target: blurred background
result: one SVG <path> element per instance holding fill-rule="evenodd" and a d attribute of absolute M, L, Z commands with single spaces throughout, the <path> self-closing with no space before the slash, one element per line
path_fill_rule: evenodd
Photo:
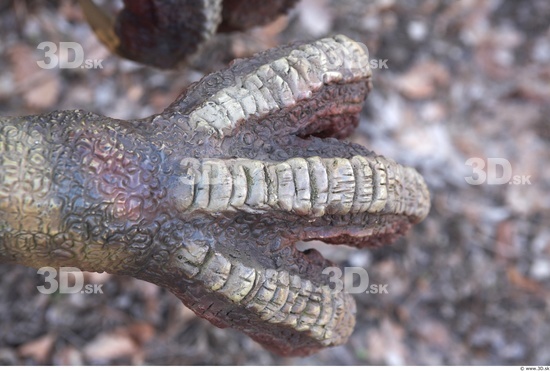
<path fill-rule="evenodd" d="M 163 110 L 190 83 L 199 79 L 205 71 L 221 68 L 228 60 L 296 40 L 308 40 L 339 32 L 367 45 L 374 61 L 374 90 L 366 102 L 360 125 L 351 140 L 406 165 L 415 167 L 425 178 L 432 193 L 432 208 L 428 218 L 395 244 L 371 251 L 311 242 L 306 247 L 319 249 L 324 256 L 342 265 L 367 267 L 371 283 L 387 284 L 388 295 L 355 294 L 358 307 L 356 330 L 345 346 L 328 349 L 308 358 L 283 358 L 273 355 L 237 331 L 218 329 L 191 313 L 170 293 L 151 284 L 126 277 L 86 273 L 85 283 L 103 284 L 103 295 L 42 295 L 35 289 L 44 282 L 33 268 L 0 265 L 0 365 L 35 364 L 77 365 L 81 364 L 244 365 L 348 365 L 529 364 L 550 365 L 550 81 L 550 2 L 543 0 L 525 2 L 490 0 L 437 1 L 303 0 L 288 14 L 268 26 L 241 33 L 219 36 L 217 52 L 201 60 L 202 72 L 192 67 L 170 72 L 149 68 L 114 56 L 96 40 L 76 1 L 0 1 L 0 115 L 23 115 L 78 108 L 122 119 L 145 117 Z M 40 69 L 37 64 L 45 55 L 37 46 L 44 41 L 74 41 L 82 45 L 86 59 L 101 61 L 101 69 Z M 492 157 L 509 164 L 514 178 L 498 185 L 502 169 L 480 182 L 472 165 L 491 162 Z M 95 1 L 116 10 L 119 2 Z"/>

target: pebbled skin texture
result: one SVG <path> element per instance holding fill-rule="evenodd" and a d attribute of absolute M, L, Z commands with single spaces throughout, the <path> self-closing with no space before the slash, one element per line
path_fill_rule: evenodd
<path fill-rule="evenodd" d="M 421 176 L 414 169 L 403 167 L 360 146 L 336 139 L 346 137 L 357 124 L 363 101 L 371 88 L 367 49 L 342 35 L 304 44 L 295 44 L 267 51 L 246 60 L 237 60 L 227 69 L 207 76 L 190 87 L 162 113 L 142 120 L 121 121 L 78 110 L 57 112 L 35 116 L 0 118 L 0 262 L 21 264 L 38 268 L 44 266 L 73 266 L 84 270 L 129 275 L 168 288 L 198 315 L 219 326 L 239 329 L 269 349 L 283 355 L 307 355 L 326 347 L 345 343 L 354 328 L 355 301 L 348 293 L 331 291 L 328 277 L 322 270 L 333 265 L 314 250 L 302 252 L 294 247 L 296 241 L 313 239 L 362 247 L 388 244 L 426 216 L 430 207 L 429 193 Z"/>

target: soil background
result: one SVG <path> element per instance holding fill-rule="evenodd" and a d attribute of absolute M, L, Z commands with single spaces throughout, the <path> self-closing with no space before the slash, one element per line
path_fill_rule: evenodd
<path fill-rule="evenodd" d="M 122 119 L 145 117 L 163 110 L 188 84 L 199 79 L 204 71 L 220 68 L 233 58 L 295 40 L 309 40 L 340 32 L 367 45 L 374 63 L 374 89 L 366 102 L 360 125 L 351 140 L 406 165 L 416 167 L 425 178 L 432 194 L 432 208 L 428 218 L 395 244 L 374 250 L 360 250 L 311 242 L 306 245 L 343 266 L 366 267 L 372 284 L 387 284 L 388 295 L 355 294 L 358 308 L 356 329 L 347 344 L 304 358 L 280 358 L 235 330 L 216 328 L 189 311 L 170 293 L 151 284 L 127 277 L 86 273 L 86 283 L 103 284 L 103 295 L 41 295 L 36 288 L 44 279 L 34 269 L 0 264 L 0 365 L 48 364 L 277 365 L 418 365 L 461 364 L 550 365 L 550 35 L 550 2 L 545 0 L 519 1 L 480 0 L 432 1 L 303 0 L 289 14 L 270 25 L 247 32 L 217 37 L 204 57 L 182 71 L 162 71 L 126 61 L 106 51 L 91 31 L 76 1 L 5 1 L 0 1 L 0 115 L 23 115 L 78 108 Z M 44 59 L 44 52 L 36 48 L 43 41 L 76 41 L 82 45 L 87 59 L 102 60 L 102 69 L 40 69 L 36 62 Z M 500 158 L 510 162 L 516 184 L 490 184 L 495 176 L 476 186 L 465 180 L 476 175 L 466 161 L 473 159 Z M 119 6 L 118 2 L 96 1 L 109 9 Z"/>

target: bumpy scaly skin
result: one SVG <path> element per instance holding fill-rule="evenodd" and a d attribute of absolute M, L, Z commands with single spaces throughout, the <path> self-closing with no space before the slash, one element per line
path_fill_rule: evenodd
<path fill-rule="evenodd" d="M 191 87 L 161 114 L 144 120 L 120 121 L 80 111 L 55 112 L 45 115 L 0 119 L 0 261 L 33 266 L 75 266 L 85 270 L 130 275 L 167 287 L 198 315 L 221 327 L 236 327 L 275 352 L 286 355 L 306 355 L 325 347 L 344 343 L 354 328 L 355 300 L 346 293 L 332 293 L 322 269 L 332 265 L 313 249 L 302 253 L 293 247 L 296 241 L 315 239 L 364 247 L 388 243 L 427 215 L 430 199 L 424 181 L 414 169 L 404 167 L 358 146 L 329 137 L 345 137 L 354 127 L 371 82 L 367 50 L 343 35 L 307 44 L 297 44 L 268 51 L 248 60 L 236 61 L 229 69 L 209 75 Z"/>

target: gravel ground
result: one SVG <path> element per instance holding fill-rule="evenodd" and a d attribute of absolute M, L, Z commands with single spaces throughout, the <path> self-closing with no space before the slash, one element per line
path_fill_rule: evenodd
<path fill-rule="evenodd" d="M 316 38 L 340 32 L 366 44 L 378 68 L 374 70 L 374 89 L 364 109 L 361 123 L 352 140 L 420 171 L 428 182 L 432 197 L 432 209 L 427 219 L 394 245 L 365 251 L 313 242 L 307 244 L 342 265 L 367 267 L 371 283 L 388 284 L 388 295 L 357 294 L 357 326 L 348 344 L 305 358 L 277 358 L 237 331 L 219 329 L 196 317 L 171 294 L 151 284 L 126 277 L 86 273 L 86 283 L 103 284 L 103 295 L 41 295 L 35 287 L 44 281 L 33 269 L 18 266 L 0 265 L 0 364 L 127 364 L 350 365 L 529 364 L 550 365 L 550 172 L 547 167 L 550 156 L 550 2 L 546 1 L 429 1 L 303 0 L 294 11 L 269 26 L 215 40 L 220 46 L 200 63 L 205 71 L 218 68 L 232 56 L 238 57 L 293 40 Z M 0 1 L 0 115 L 18 115 L 79 108 L 118 118 L 144 117 L 162 110 L 191 82 L 200 78 L 203 72 L 191 68 L 174 72 L 157 71 L 113 56 L 97 42 L 75 1 Z M 43 41 L 76 41 L 82 45 L 87 59 L 102 59 L 102 69 L 39 69 L 36 63 L 44 57 L 37 45 Z M 494 184 L 501 173 L 491 174 L 481 185 L 468 184 L 467 179 L 474 176 L 471 159 L 509 161 L 512 169 L 512 184 Z"/>

